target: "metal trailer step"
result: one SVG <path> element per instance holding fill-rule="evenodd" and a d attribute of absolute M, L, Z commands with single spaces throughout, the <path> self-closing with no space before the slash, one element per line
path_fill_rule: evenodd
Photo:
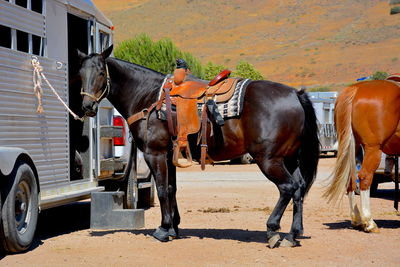
<path fill-rule="evenodd" d="M 121 126 L 116 126 L 106 125 L 102 125 L 100 129 L 100 137 L 103 138 L 124 137 L 123 136 L 123 127 Z"/>
<path fill-rule="evenodd" d="M 123 209 L 123 200 L 124 192 L 95 192 L 91 194 L 91 204 L 90 227 L 92 229 L 99 229 L 103 230 L 108 229 L 138 229 L 144 227 L 144 209 Z"/>

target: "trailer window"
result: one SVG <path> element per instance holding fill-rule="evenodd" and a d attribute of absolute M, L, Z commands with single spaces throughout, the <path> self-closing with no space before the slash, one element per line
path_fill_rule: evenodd
<path fill-rule="evenodd" d="M 17 30 L 17 50 L 20 51 L 28 53 L 29 51 L 29 42 L 28 33 Z"/>
<path fill-rule="evenodd" d="M 22 7 L 27 8 L 27 0 L 16 0 L 15 3 L 17 5 Z"/>
<path fill-rule="evenodd" d="M 32 54 L 36 55 L 43 56 L 43 39 L 41 37 L 34 35 L 32 35 Z"/>
<path fill-rule="evenodd" d="M 100 52 L 105 50 L 105 49 L 109 47 L 110 41 L 110 35 L 107 33 L 100 31 L 99 30 L 100 38 Z"/>
<path fill-rule="evenodd" d="M 43 13 L 43 1 L 41 0 L 31 0 L 31 7 L 32 11 L 39 13 Z"/>
<path fill-rule="evenodd" d="M 0 26 L 0 37 L 1 35 L 0 42 L 0 46 L 8 48 L 11 48 L 11 29 L 8 27 L 1 25 Z"/>

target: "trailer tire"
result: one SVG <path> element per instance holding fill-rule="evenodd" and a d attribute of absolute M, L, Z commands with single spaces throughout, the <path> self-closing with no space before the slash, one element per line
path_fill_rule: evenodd
<path fill-rule="evenodd" d="M 137 207 L 137 198 L 138 194 L 137 181 L 137 173 L 133 165 L 128 176 L 125 182 L 124 189 L 125 194 L 124 197 L 124 208 L 131 209 L 136 209 Z"/>
<path fill-rule="evenodd" d="M 38 217 L 38 187 L 33 170 L 28 164 L 22 162 L 22 163 L 17 164 L 8 182 L 8 184 L 2 193 L 5 198 L 2 208 L 0 230 L 1 245 L 4 251 L 13 253 L 25 251 L 31 246 L 36 228 Z"/>

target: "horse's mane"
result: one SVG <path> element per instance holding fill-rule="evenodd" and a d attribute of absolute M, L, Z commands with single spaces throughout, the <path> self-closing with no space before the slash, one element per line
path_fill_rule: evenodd
<path fill-rule="evenodd" d="M 146 67 L 123 60 L 111 57 L 106 59 L 107 64 L 113 66 L 119 70 L 114 74 L 118 80 L 125 80 L 129 84 L 125 84 L 123 89 L 128 93 L 125 96 L 130 98 L 133 106 L 140 109 L 146 108 L 157 100 L 160 87 L 165 76 L 165 75 L 159 72 Z M 111 67 L 110 69 L 110 75 L 111 73 Z"/>
<path fill-rule="evenodd" d="M 156 74 L 161 75 L 165 75 L 162 73 L 144 66 L 133 63 L 125 60 L 113 57 L 109 57 L 111 58 L 107 58 L 107 61 L 109 61 L 109 60 L 117 62 L 120 65 L 125 67 L 132 68 L 136 70 L 146 71 L 147 72 Z"/>

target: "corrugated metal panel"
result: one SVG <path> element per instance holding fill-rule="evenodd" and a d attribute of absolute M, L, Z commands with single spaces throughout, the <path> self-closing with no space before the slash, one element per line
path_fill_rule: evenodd
<path fill-rule="evenodd" d="M 44 111 L 41 115 L 36 112 L 37 104 L 37 99 L 33 92 L 32 69 L 30 55 L 20 52 L 0 47 L 0 146 L 20 147 L 26 149 L 32 157 L 39 172 L 40 182 L 42 187 L 50 186 L 69 182 L 69 148 L 68 115 L 63 106 L 43 81 L 43 105 Z M 44 69 L 44 73 L 59 95 L 66 101 L 68 97 L 67 74 L 66 63 L 60 70 L 56 70 L 56 62 L 45 58 L 39 58 L 40 62 Z"/>
<path fill-rule="evenodd" d="M 64 4 L 68 5 L 77 9 L 81 11 L 83 11 L 94 16 L 98 22 L 100 22 L 105 25 L 109 27 L 113 26 L 112 25 L 112 22 L 94 5 L 93 1 L 89 0 L 63 0 Z"/>
<path fill-rule="evenodd" d="M 45 37 L 45 17 L 41 14 L 16 5 L 5 1 L 0 1 L 0 24 L 19 30 L 37 35 L 38 36 Z"/>

